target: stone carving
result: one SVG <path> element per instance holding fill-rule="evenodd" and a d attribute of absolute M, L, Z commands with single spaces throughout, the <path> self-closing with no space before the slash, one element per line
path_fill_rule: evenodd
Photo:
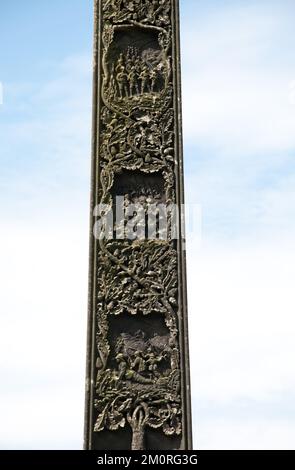
<path fill-rule="evenodd" d="M 94 432 L 115 431 L 130 426 L 132 430 L 132 449 L 144 449 L 144 435 L 147 428 L 160 429 L 167 436 L 182 435 L 182 412 L 180 386 L 179 332 L 178 321 L 178 268 L 177 254 L 173 240 L 108 240 L 100 239 L 97 256 L 97 314 L 96 337 L 97 352 L 96 367 L 97 371 Z M 112 209 L 116 191 L 115 179 L 124 171 L 137 172 L 143 175 L 159 175 L 163 185 L 163 194 L 155 187 L 138 188 L 134 187 L 129 191 L 124 190 L 124 196 L 130 201 L 151 198 L 162 200 L 167 204 L 176 202 L 175 187 L 175 139 L 174 135 L 175 115 L 173 104 L 173 77 L 171 71 L 172 54 L 171 49 L 171 0 L 102 0 L 103 25 L 102 38 L 102 77 L 101 90 L 99 158 L 99 202 Z M 147 318 L 150 326 L 155 318 L 162 319 L 166 334 L 153 334 L 141 329 L 133 333 L 124 329 L 115 336 L 110 325 L 112 321 L 126 315 L 131 318 Z"/>
<path fill-rule="evenodd" d="M 159 372 L 159 369 L 163 363 L 173 362 L 174 349 L 170 344 L 169 337 L 162 337 L 155 335 L 152 339 L 147 340 L 143 331 L 137 331 L 134 336 L 124 333 L 117 339 L 115 359 L 118 367 L 99 373 L 97 381 L 97 394 L 103 398 L 95 400 L 95 407 L 100 411 L 94 429 L 98 432 L 106 427 L 114 431 L 123 427 L 128 423 L 132 429 L 132 449 L 144 449 L 144 427 L 161 428 L 166 435 L 181 434 L 181 417 L 179 392 L 180 386 L 179 370 L 174 366 L 173 370 L 169 367 Z"/>
<path fill-rule="evenodd" d="M 159 27 L 142 25 L 138 23 L 129 29 L 129 35 L 126 34 L 126 26 L 114 25 L 107 23 L 103 32 L 103 75 L 102 97 L 105 104 L 115 108 L 114 103 L 125 106 L 127 111 L 135 108 L 140 101 L 141 107 L 158 107 L 166 103 L 171 95 L 171 59 L 169 55 L 169 50 L 171 46 L 171 31 Z M 138 35 L 135 41 L 139 43 L 138 47 L 131 45 Z M 152 41 L 147 37 L 152 34 Z"/>
<path fill-rule="evenodd" d="M 132 243 L 126 241 L 122 242 L 109 242 L 100 253 L 98 280 L 99 284 L 98 307 L 98 323 L 97 344 L 98 350 L 97 371 L 97 393 L 101 398 L 96 400 L 95 405 L 99 412 L 94 431 L 100 431 L 105 428 L 115 430 L 129 423 L 133 432 L 132 449 L 143 449 L 144 427 L 162 428 L 166 435 L 181 434 L 180 381 L 177 312 L 177 264 L 176 253 L 168 242 L 150 241 L 144 243 L 136 241 Z M 140 331 L 133 336 L 123 332 L 117 339 L 116 346 L 112 352 L 108 340 L 110 316 L 119 316 L 123 314 L 149 316 L 162 314 L 169 334 L 165 337 L 155 335 L 147 341 L 144 332 Z M 110 357 L 117 362 L 111 370 L 108 365 Z"/>
<path fill-rule="evenodd" d="M 172 173 L 174 161 L 173 134 L 173 114 L 170 109 L 163 113 L 141 113 L 138 110 L 136 119 L 133 121 L 122 118 L 107 108 L 102 109 L 102 122 L 104 126 L 104 137 L 101 143 L 100 155 L 101 159 L 101 166 L 108 171 L 119 171 L 119 169 L 135 170 L 137 169 L 149 173 L 154 173 L 160 170 Z"/>
<path fill-rule="evenodd" d="M 105 20 L 111 20 L 115 23 L 119 23 L 129 21 L 139 21 L 143 23 L 161 25 L 169 25 L 171 20 L 170 17 L 170 12 L 171 6 L 169 1 L 165 0 L 105 0 L 103 7 L 103 12 Z"/>
<path fill-rule="evenodd" d="M 167 75 L 167 70 L 165 70 L 165 66 L 161 60 L 161 55 L 157 52 L 152 51 L 148 54 L 140 55 L 139 49 L 135 47 L 129 46 L 124 54 L 120 53 L 119 57 L 116 62 L 112 67 L 112 72 L 109 85 L 110 87 L 109 95 L 111 95 L 119 100 L 133 99 L 138 102 L 146 93 L 148 100 L 156 91 L 156 84 Z"/>

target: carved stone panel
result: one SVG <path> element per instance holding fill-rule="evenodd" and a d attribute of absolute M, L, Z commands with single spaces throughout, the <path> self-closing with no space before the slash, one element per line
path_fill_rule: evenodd
<path fill-rule="evenodd" d="M 191 449 L 190 399 L 184 244 L 180 212 L 162 211 L 157 207 L 180 207 L 183 202 L 179 53 L 178 4 L 177 0 L 95 0 L 94 96 L 92 201 L 91 205 L 92 225 L 107 215 L 114 224 L 107 237 L 92 233 L 90 247 L 90 267 L 86 406 L 85 419 L 85 448 L 98 450 L 125 449 Z M 128 223 L 115 217 L 122 201 L 123 214 L 128 206 L 138 214 L 139 205 L 143 214 L 141 221 L 135 223 L 134 236 L 124 236 Z M 148 227 L 151 206 L 154 212 L 157 230 L 156 236 L 151 236 Z M 166 230 L 161 229 L 164 212 L 167 223 Z M 176 223 L 178 238 L 172 235 Z M 145 227 L 139 231 L 140 223 Z M 98 205 L 104 211 L 97 211 Z"/>

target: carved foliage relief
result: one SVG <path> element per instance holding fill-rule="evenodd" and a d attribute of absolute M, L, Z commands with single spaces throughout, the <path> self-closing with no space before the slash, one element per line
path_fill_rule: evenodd
<path fill-rule="evenodd" d="M 106 431 L 114 433 L 130 428 L 132 449 L 145 449 L 148 430 L 156 430 L 169 438 L 182 435 L 182 413 L 180 385 L 180 364 L 178 310 L 178 263 L 176 247 L 173 240 L 99 240 L 97 252 L 96 373 L 95 415 L 93 430 L 98 436 Z M 114 207 L 114 197 L 119 195 L 143 201 L 149 197 L 166 203 L 176 203 L 175 188 L 175 139 L 174 134 L 175 118 L 173 85 L 171 0 L 101 0 L 102 33 L 100 130 L 99 135 L 99 203 Z M 124 184 L 119 185 L 120 177 Z"/>

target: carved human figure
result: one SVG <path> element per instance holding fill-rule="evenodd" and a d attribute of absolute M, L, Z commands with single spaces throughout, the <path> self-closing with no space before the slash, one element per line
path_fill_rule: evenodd
<path fill-rule="evenodd" d="M 124 379 L 142 384 L 149 384 L 153 383 L 153 379 L 145 377 L 139 373 L 135 371 L 132 365 L 129 366 L 129 365 L 126 359 L 122 353 L 118 353 L 116 357 L 116 360 L 118 364 L 118 375 L 117 379 L 118 385 Z"/>
<path fill-rule="evenodd" d="M 137 55 L 134 62 L 135 67 L 138 74 L 138 76 L 141 72 L 142 68 L 142 61 L 141 57 L 140 57 Z"/>
<path fill-rule="evenodd" d="M 130 73 L 133 63 L 133 55 L 132 48 L 129 47 L 127 51 L 126 58 L 126 70 L 128 74 Z"/>
<path fill-rule="evenodd" d="M 146 363 L 142 356 L 140 351 L 136 351 L 135 354 L 135 359 L 132 364 L 132 368 L 140 373 L 145 371 L 146 369 Z"/>
<path fill-rule="evenodd" d="M 141 94 L 145 94 L 144 93 L 146 89 L 147 81 L 149 77 L 149 70 L 146 64 L 143 65 L 143 66 L 139 77 L 141 81 Z"/>
<path fill-rule="evenodd" d="M 116 356 L 116 360 L 118 364 L 119 375 L 118 376 L 118 382 L 121 382 L 124 377 L 125 377 L 127 370 L 128 366 L 126 361 L 122 353 L 120 353 Z"/>
<path fill-rule="evenodd" d="M 136 90 L 136 84 L 138 88 L 137 81 L 137 74 L 135 66 L 133 65 L 130 70 L 128 77 L 129 83 L 129 87 L 130 97 L 134 96 L 133 95 L 133 91 L 135 87 Z"/>
<path fill-rule="evenodd" d="M 148 350 L 146 362 L 148 369 L 152 374 L 153 375 L 158 375 L 157 369 L 158 367 L 158 363 L 160 363 L 163 357 L 161 356 L 163 355 L 156 356 L 154 352 L 153 353 L 152 348 L 149 347 Z"/>
<path fill-rule="evenodd" d="M 128 94 L 127 91 L 127 75 L 124 63 L 123 54 L 121 53 L 119 57 L 118 62 L 116 68 L 116 79 L 118 87 L 119 95 L 122 100 L 125 91 L 126 96 Z"/>
<path fill-rule="evenodd" d="M 155 68 L 151 69 L 149 73 L 150 85 L 150 92 L 153 93 L 154 91 L 157 78 L 157 72 Z"/>

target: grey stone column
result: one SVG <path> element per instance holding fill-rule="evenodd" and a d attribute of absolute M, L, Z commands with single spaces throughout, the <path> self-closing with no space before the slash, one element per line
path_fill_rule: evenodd
<path fill-rule="evenodd" d="M 184 232 L 182 220 L 183 186 L 180 68 L 179 19 L 178 0 L 95 0 L 93 123 L 89 297 L 85 423 L 85 449 L 103 450 L 148 449 L 190 449 L 192 445 L 191 426 L 190 393 Z"/>

